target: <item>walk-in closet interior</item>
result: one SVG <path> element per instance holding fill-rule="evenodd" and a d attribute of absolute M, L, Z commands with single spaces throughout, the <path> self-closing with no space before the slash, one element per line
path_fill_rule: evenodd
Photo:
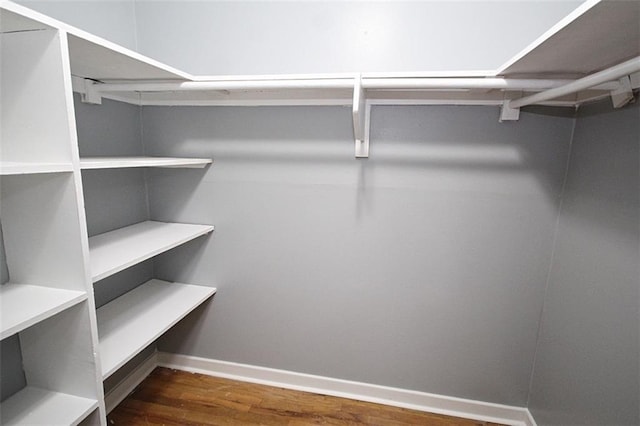
<path fill-rule="evenodd" d="M 307 1 L 3 0 L 0 4 L 0 238 L 0 425 L 107 425 L 107 415 L 158 366 L 510 425 L 640 425 L 640 7 L 638 0 L 410 1 Z"/>

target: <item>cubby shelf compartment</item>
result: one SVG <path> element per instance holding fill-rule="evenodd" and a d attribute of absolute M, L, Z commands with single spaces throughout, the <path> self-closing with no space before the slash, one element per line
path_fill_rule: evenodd
<path fill-rule="evenodd" d="M 154 341 L 194 309 L 216 293 L 216 288 L 202 286 L 169 282 L 153 279 L 105 305 L 97 310 L 98 332 L 103 378 L 106 378 Z"/>
<path fill-rule="evenodd" d="M 212 159 L 202 158 L 185 158 L 163 157 L 88 157 L 80 159 L 80 166 L 82 170 L 99 169 L 126 168 L 153 167 L 180 168 L 203 168 L 208 164 L 212 163 Z"/>
<path fill-rule="evenodd" d="M 0 423 L 7 426 L 12 425 L 77 425 L 94 410 L 98 407 L 98 401 L 34 387 L 27 387 L 0 404 Z"/>
<path fill-rule="evenodd" d="M 208 225 L 202 225 L 146 221 L 89 238 L 90 258 L 92 277 L 95 282 L 166 251 L 213 231 L 215 227 Z"/>
<path fill-rule="evenodd" d="M 23 330 L 28 327 L 52 316 L 86 299 L 86 292 L 58 289 L 33 285 L 8 283 L 0 286 L 0 304 L 1 308 L 0 321 L 0 338 L 3 339 Z"/>
<path fill-rule="evenodd" d="M 0 175 L 14 175 L 25 174 L 48 173 L 70 172 L 74 171 L 70 163 L 57 163 L 35 162 L 26 162 L 4 161 L 0 161 Z"/>

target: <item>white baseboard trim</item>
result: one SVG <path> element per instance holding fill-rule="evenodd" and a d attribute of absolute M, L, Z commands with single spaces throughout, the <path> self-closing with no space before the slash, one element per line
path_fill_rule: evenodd
<path fill-rule="evenodd" d="M 106 413 L 108 414 L 138 386 L 158 365 L 158 352 L 154 352 L 141 363 L 122 380 L 107 393 L 105 395 L 105 403 Z"/>
<path fill-rule="evenodd" d="M 529 409 L 526 409 L 527 418 L 525 420 L 525 425 L 528 426 L 537 426 L 537 424 Z"/>
<path fill-rule="evenodd" d="M 156 361 L 159 366 L 248 382 L 352 399 L 471 419 L 499 423 L 516 426 L 537 426 L 527 408 L 503 405 L 396 388 L 299 373 L 262 367 L 183 355 L 158 352 Z"/>

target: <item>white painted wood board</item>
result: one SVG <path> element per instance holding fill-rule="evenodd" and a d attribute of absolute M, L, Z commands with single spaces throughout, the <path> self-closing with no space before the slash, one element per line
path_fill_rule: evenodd
<path fill-rule="evenodd" d="M 11 283 L 7 283 L 0 286 L 0 339 L 3 339 L 64 310 L 86 299 L 86 292 L 55 289 L 39 286 Z"/>
<path fill-rule="evenodd" d="M 2 403 L 0 407 L 0 423 L 7 426 L 12 425 L 77 425 L 98 406 L 98 401 L 28 386 Z"/>
<path fill-rule="evenodd" d="M 36 162 L 26 162 L 0 161 L 0 175 L 28 174 L 45 173 L 72 172 L 73 168 L 71 163 L 58 163 Z"/>
<path fill-rule="evenodd" d="M 69 46 L 72 75 L 83 77 L 87 77 L 97 80 L 130 80 L 134 79 L 149 80 L 186 80 L 191 79 L 189 75 L 178 70 L 90 34 L 75 29 L 69 33 Z"/>
<path fill-rule="evenodd" d="M 207 158 L 184 158 L 162 157 L 86 157 L 80 159 L 80 168 L 84 170 L 97 169 L 126 168 L 151 167 L 186 168 L 202 168 L 213 161 Z"/>
<path fill-rule="evenodd" d="M 210 287 L 174 283 L 153 279 L 109 303 L 97 309 L 98 329 L 103 379 L 109 376 L 143 349 L 150 344 L 194 309 L 214 294 L 217 289 Z"/>
<path fill-rule="evenodd" d="M 148 259 L 156 255 L 213 231 L 215 227 L 208 225 L 202 225 L 158 222 L 154 221 L 146 221 L 89 238 L 90 260 L 92 277 L 94 282 Z"/>
<path fill-rule="evenodd" d="M 604 69 L 640 55 L 640 1 L 599 1 L 589 0 L 579 7 L 576 11 L 560 22 L 532 44 L 509 61 L 498 70 L 498 74 L 507 76 L 520 75 L 580 75 L 589 74 Z"/>

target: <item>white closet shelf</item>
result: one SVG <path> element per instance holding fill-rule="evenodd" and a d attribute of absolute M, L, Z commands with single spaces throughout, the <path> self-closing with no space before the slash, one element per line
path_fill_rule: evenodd
<path fill-rule="evenodd" d="M 174 283 L 153 279 L 139 286 L 133 290 L 101 307 L 97 311 L 98 332 L 103 378 L 106 378 L 154 341 L 194 309 L 216 293 L 216 288 L 188 284 Z"/>
<path fill-rule="evenodd" d="M 0 304 L 1 308 L 0 321 L 0 338 L 3 339 L 23 330 L 64 310 L 79 303 L 87 298 L 86 293 L 81 291 L 73 291 L 26 284 L 7 283 L 0 286 Z"/>
<path fill-rule="evenodd" d="M 213 231 L 214 227 L 210 225 L 203 225 L 159 222 L 155 221 L 146 221 L 88 238 L 89 239 L 90 259 L 93 282 L 100 280 L 150 258 Z"/>
<path fill-rule="evenodd" d="M 213 161 L 207 158 L 186 158 L 164 157 L 86 157 L 80 159 L 80 168 L 84 170 L 97 169 L 128 168 L 151 167 L 176 168 L 202 168 Z"/>
<path fill-rule="evenodd" d="M 39 162 L 25 162 L 3 161 L 0 164 L 0 175 L 32 174 L 43 173 L 73 172 L 73 169 L 71 163 L 61 163 Z"/>
<path fill-rule="evenodd" d="M 77 425 L 94 410 L 98 407 L 98 402 L 94 400 L 51 391 L 34 387 L 26 387 L 0 404 L 0 424 L 6 425 Z"/>

